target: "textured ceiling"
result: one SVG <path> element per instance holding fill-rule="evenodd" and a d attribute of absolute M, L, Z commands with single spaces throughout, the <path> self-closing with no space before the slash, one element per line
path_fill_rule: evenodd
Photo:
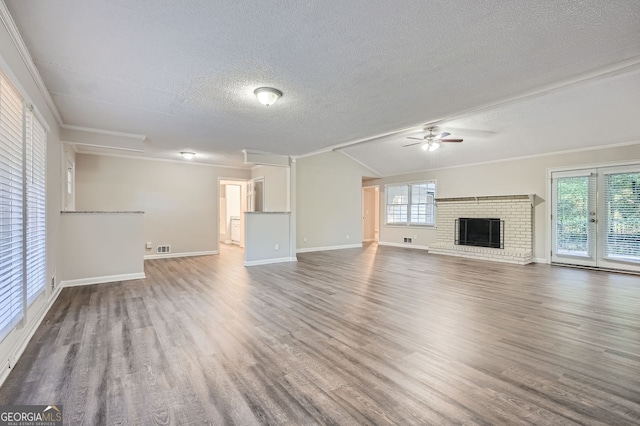
<path fill-rule="evenodd" d="M 66 124 L 147 135 L 146 155 L 174 158 L 178 150 L 195 150 L 204 162 L 241 164 L 241 148 L 291 155 L 298 155 L 450 117 L 612 64 L 640 57 L 640 3 L 636 0 L 576 0 L 446 1 L 441 2 L 358 0 L 343 2 L 312 1 L 132 0 L 5 0 L 43 79 Z M 282 100 L 268 108 L 258 104 L 251 92 L 264 84 L 284 91 Z M 381 150 L 375 158 L 373 142 L 366 152 L 361 144 L 350 153 L 376 169 L 385 157 Z M 541 120 L 552 105 L 545 104 L 542 111 L 526 108 L 527 113 L 536 115 L 525 126 Z M 528 143 L 519 151 L 517 142 L 508 153 L 518 156 L 534 150 Z M 400 162 L 416 153 L 398 149 L 394 159 Z M 500 116 L 494 116 L 491 131 L 500 131 Z M 412 168 L 413 164 L 392 169 L 399 173 Z M 471 160 L 460 153 L 457 163 Z M 578 96 L 577 102 L 598 102 Z"/>
<path fill-rule="evenodd" d="M 433 152 L 423 152 L 419 146 L 402 147 L 415 141 L 405 137 L 421 137 L 427 133 L 420 131 L 408 131 L 341 149 L 347 154 L 365 164 L 380 175 L 386 176 L 422 170 L 493 161 L 525 156 L 533 156 L 553 152 L 582 149 L 615 144 L 640 143 L 640 66 L 635 66 L 632 71 L 594 79 L 584 83 L 570 85 L 551 92 L 477 112 L 461 118 L 438 122 L 438 132 L 447 131 L 452 134 L 451 138 L 464 138 L 463 143 L 443 143 L 439 149 Z"/>

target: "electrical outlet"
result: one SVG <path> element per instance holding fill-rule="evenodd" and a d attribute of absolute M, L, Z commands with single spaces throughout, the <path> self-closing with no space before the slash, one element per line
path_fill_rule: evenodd
<path fill-rule="evenodd" d="M 152 249 L 153 245 L 152 247 L 152 242 L 147 242 L 145 247 L 147 248 L 145 249 Z"/>
<path fill-rule="evenodd" d="M 55 288 L 55 274 L 51 279 L 51 290 L 54 290 Z"/>
<path fill-rule="evenodd" d="M 307 237 L 303 237 L 303 242 L 306 243 L 307 241 Z"/>
<path fill-rule="evenodd" d="M 346 238 L 347 240 L 351 238 L 350 237 L 347 233 Z"/>
<path fill-rule="evenodd" d="M 279 244 L 275 244 L 274 249 L 274 250 L 278 251 L 279 249 Z"/>
<path fill-rule="evenodd" d="M 416 236 L 415 234 L 413 237 L 414 240 L 417 240 L 418 238 L 417 234 Z"/>

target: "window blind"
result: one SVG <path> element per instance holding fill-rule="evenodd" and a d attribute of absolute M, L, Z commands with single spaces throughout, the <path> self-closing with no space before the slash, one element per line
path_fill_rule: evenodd
<path fill-rule="evenodd" d="M 24 165 L 23 122 L 24 118 L 23 105 L 23 100 L 17 90 L 8 80 L 4 74 L 0 74 L 0 339 L 5 337 L 14 325 L 22 318 L 24 307 L 23 285 L 24 281 L 23 268 L 23 222 Z"/>
<path fill-rule="evenodd" d="M 411 202 L 410 223 L 416 225 L 434 224 L 435 186 L 435 182 L 423 182 L 425 183 L 410 184 L 411 192 Z"/>
<path fill-rule="evenodd" d="M 410 183 L 387 185 L 385 186 L 386 198 L 386 223 L 394 225 L 435 225 L 435 182 L 429 180 L 428 182 Z"/>
<path fill-rule="evenodd" d="M 615 259 L 640 263 L 640 171 L 636 172 L 605 174 L 604 192 L 606 207 L 606 226 L 605 257 Z"/>
<path fill-rule="evenodd" d="M 27 303 L 30 304 L 42 291 L 45 287 L 46 281 L 46 189 L 46 133 L 44 128 L 36 118 L 32 111 L 27 111 L 25 117 L 25 135 L 26 139 L 25 172 L 26 227 L 26 253 Z"/>
<path fill-rule="evenodd" d="M 401 185 L 388 185 L 386 188 L 387 210 L 387 223 L 406 223 L 408 219 L 408 214 L 409 194 L 407 184 Z"/>

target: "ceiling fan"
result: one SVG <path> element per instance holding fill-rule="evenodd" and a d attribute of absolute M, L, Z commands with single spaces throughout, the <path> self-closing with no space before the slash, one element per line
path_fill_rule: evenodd
<path fill-rule="evenodd" d="M 419 140 L 421 142 L 412 143 L 402 146 L 407 147 L 416 145 L 421 144 L 421 148 L 426 151 L 433 151 L 439 148 L 441 142 L 453 142 L 458 143 L 463 141 L 463 139 L 444 139 L 451 134 L 449 132 L 444 132 L 438 135 L 434 134 L 435 127 L 429 127 L 425 129 L 430 133 L 421 138 L 411 137 L 406 137 L 409 139 Z"/>

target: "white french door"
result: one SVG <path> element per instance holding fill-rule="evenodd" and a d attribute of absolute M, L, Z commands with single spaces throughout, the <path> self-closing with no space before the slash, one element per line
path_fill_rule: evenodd
<path fill-rule="evenodd" d="M 640 271 L 640 165 L 635 165 L 556 172 L 552 173 L 552 262 L 557 263 L 627 270 Z"/>

